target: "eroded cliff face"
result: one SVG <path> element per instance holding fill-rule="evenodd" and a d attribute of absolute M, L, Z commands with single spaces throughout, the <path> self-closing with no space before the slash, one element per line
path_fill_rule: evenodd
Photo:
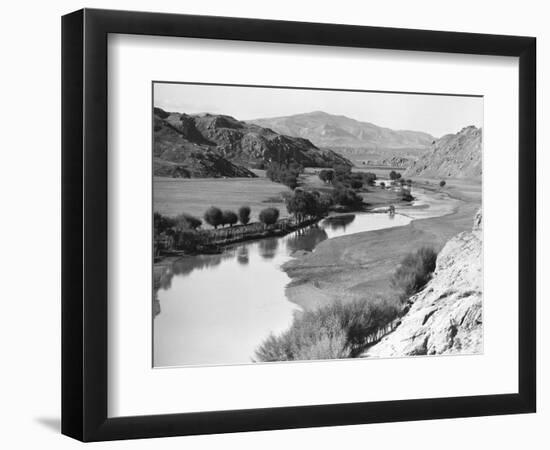
<path fill-rule="evenodd" d="M 329 149 L 320 149 L 304 138 L 281 135 L 270 129 L 240 121 L 230 116 L 206 114 L 190 115 L 173 112 L 167 112 L 159 108 L 154 108 L 154 136 L 153 147 L 154 165 L 153 170 L 155 175 L 187 178 L 198 177 L 253 177 L 257 176 L 248 168 L 254 167 L 259 168 L 270 162 L 288 163 L 295 162 L 305 167 L 332 167 L 336 165 L 352 166 L 351 162 L 344 157 Z"/>
<path fill-rule="evenodd" d="M 364 356 L 373 357 L 385 357 L 415 355 L 461 354 L 474 354 L 483 352 L 482 277 L 482 215 L 481 210 L 475 215 L 473 231 L 463 232 L 449 240 L 438 256 L 436 268 L 432 279 L 422 291 L 409 299 L 409 311 L 401 318 L 401 323 L 394 331 L 383 338 L 375 345 L 366 351 Z"/>
<path fill-rule="evenodd" d="M 445 178 L 449 177 L 464 178 L 477 178 L 481 177 L 482 171 L 482 130 L 473 126 L 468 126 L 457 133 L 447 135 L 433 142 L 430 151 L 423 155 L 409 167 L 403 176 L 410 177 L 416 177 Z"/>

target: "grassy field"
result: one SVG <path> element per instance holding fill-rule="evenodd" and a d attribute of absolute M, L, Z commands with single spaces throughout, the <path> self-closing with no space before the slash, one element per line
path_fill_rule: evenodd
<path fill-rule="evenodd" d="M 206 209 L 211 206 L 237 211 L 240 206 L 249 205 L 252 211 L 251 215 L 252 221 L 256 221 L 260 211 L 267 207 L 275 207 L 279 209 L 282 217 L 289 216 L 281 196 L 285 192 L 291 192 L 284 185 L 272 182 L 266 178 L 239 178 L 179 179 L 155 177 L 153 183 L 153 197 L 154 211 L 169 216 L 174 216 L 183 212 L 202 218 Z"/>
<path fill-rule="evenodd" d="M 265 171 L 253 170 L 259 178 L 194 178 L 190 179 L 155 177 L 153 181 L 153 191 L 154 211 L 169 216 L 175 216 L 182 213 L 186 213 L 201 218 L 208 207 L 217 206 L 223 210 L 227 209 L 237 211 L 239 207 L 246 205 L 252 209 L 251 220 L 257 222 L 259 212 L 266 207 L 275 207 L 279 209 L 281 218 L 289 216 L 282 195 L 291 191 L 285 186 L 271 181 L 265 177 Z M 373 187 L 365 187 L 361 193 L 366 203 L 373 207 L 399 202 L 398 195 L 394 192 Z M 305 172 L 300 177 L 300 187 L 308 189 L 313 189 L 326 192 L 331 190 L 332 186 L 321 181 L 318 176 L 318 168 L 306 168 Z M 387 178 L 389 170 L 378 170 L 377 175 L 382 178 Z"/>

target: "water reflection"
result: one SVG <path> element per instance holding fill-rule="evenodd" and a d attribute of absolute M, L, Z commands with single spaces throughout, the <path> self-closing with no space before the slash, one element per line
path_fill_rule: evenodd
<path fill-rule="evenodd" d="M 324 227 L 329 227 L 332 231 L 341 230 L 345 231 L 347 226 L 354 221 L 356 216 L 353 214 L 347 214 L 345 215 L 338 216 L 326 218 L 323 222 Z"/>
<path fill-rule="evenodd" d="M 241 264 L 246 266 L 249 262 L 249 254 L 248 247 L 247 245 L 243 245 L 238 248 L 237 253 L 237 261 Z"/>
<path fill-rule="evenodd" d="M 298 231 L 289 236 L 286 240 L 286 245 L 289 252 L 291 254 L 297 251 L 311 251 L 321 242 L 329 238 L 324 229 L 318 226 L 312 226 Z"/>
<path fill-rule="evenodd" d="M 157 300 L 153 304 L 154 328 L 154 363 L 155 367 L 189 365 L 250 363 L 256 348 L 271 333 L 278 334 L 289 328 L 298 306 L 288 301 L 285 294 L 285 287 L 291 280 L 280 267 L 297 251 L 312 251 L 322 242 L 328 239 L 350 234 L 395 226 L 406 225 L 411 219 L 398 213 L 392 219 L 386 214 L 349 214 L 325 219 L 316 226 L 305 228 L 282 237 L 247 242 L 226 248 L 222 254 L 189 256 L 179 259 L 169 266 L 158 285 Z"/>
<path fill-rule="evenodd" d="M 271 259 L 275 257 L 279 243 L 279 238 L 269 238 L 258 241 L 258 247 L 260 255 L 265 259 Z"/>

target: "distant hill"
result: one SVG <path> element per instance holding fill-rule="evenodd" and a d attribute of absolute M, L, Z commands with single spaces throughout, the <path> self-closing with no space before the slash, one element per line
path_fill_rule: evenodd
<path fill-rule="evenodd" d="M 283 162 L 297 162 L 304 166 L 319 167 L 333 166 L 338 164 L 351 165 L 350 161 L 329 149 L 320 149 L 306 139 L 282 135 L 264 127 L 239 121 L 231 116 L 206 114 L 192 115 L 165 111 L 159 108 L 154 108 L 154 135 L 153 150 L 155 175 L 182 177 L 252 177 L 256 175 L 248 169 L 261 167 L 270 161 Z"/>
<path fill-rule="evenodd" d="M 291 136 L 301 137 L 309 140 L 318 147 L 343 148 L 382 149 L 426 149 L 432 144 L 434 137 L 424 132 L 401 130 L 394 130 L 378 126 L 368 122 L 363 122 L 341 115 L 334 115 L 319 111 L 282 117 L 256 119 L 247 122 L 270 128 L 276 132 Z"/>
<path fill-rule="evenodd" d="M 442 177 L 473 178 L 482 176 L 482 130 L 473 126 L 469 126 L 454 134 L 448 134 L 437 140 L 431 147 L 429 152 L 425 154 L 412 164 L 405 173 L 405 176 Z"/>

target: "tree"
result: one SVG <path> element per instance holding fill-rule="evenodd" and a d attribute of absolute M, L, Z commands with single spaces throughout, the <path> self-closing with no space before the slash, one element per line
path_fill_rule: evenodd
<path fill-rule="evenodd" d="M 298 186 L 298 179 L 296 175 L 292 173 L 287 173 L 281 177 L 281 182 L 292 190 L 295 190 Z"/>
<path fill-rule="evenodd" d="M 401 178 L 401 174 L 392 170 L 389 175 L 390 179 L 393 181 L 397 180 Z"/>
<path fill-rule="evenodd" d="M 414 198 L 411 194 L 410 190 L 402 187 L 400 192 L 401 198 L 404 201 L 410 202 L 410 201 L 414 200 Z"/>
<path fill-rule="evenodd" d="M 279 210 L 276 208 L 269 207 L 262 210 L 259 215 L 259 218 L 262 223 L 267 226 L 272 225 L 277 222 L 279 215 Z"/>
<path fill-rule="evenodd" d="M 350 184 L 352 189 L 361 189 L 363 186 L 363 182 L 359 180 L 355 179 L 353 179 Z"/>
<path fill-rule="evenodd" d="M 305 217 L 323 217 L 327 213 L 331 203 L 330 197 L 321 195 L 318 191 L 310 192 L 298 189 L 291 195 L 286 196 L 285 200 L 287 211 L 295 217 L 299 222 L 303 221 Z"/>
<path fill-rule="evenodd" d="M 222 225 L 229 224 L 231 227 L 238 222 L 238 217 L 236 213 L 232 211 L 228 210 L 224 210 L 222 214 Z"/>
<path fill-rule="evenodd" d="M 250 219 L 250 215 L 251 211 L 250 207 L 246 206 L 243 206 L 239 208 L 238 213 L 239 220 L 241 224 L 246 225 L 249 223 Z"/>
<path fill-rule="evenodd" d="M 175 238 L 175 245 L 177 249 L 183 250 L 188 252 L 192 252 L 196 251 L 197 247 L 200 243 L 200 236 L 198 232 L 189 229 L 185 229 L 177 232 L 174 236 Z"/>
<path fill-rule="evenodd" d="M 334 172 L 333 170 L 325 169 L 321 169 L 318 175 L 321 180 L 326 183 L 329 182 L 330 184 L 334 178 Z"/>
<path fill-rule="evenodd" d="M 303 172 L 303 167 L 299 164 L 295 162 L 288 163 L 284 164 L 276 162 L 271 162 L 267 167 L 266 171 L 266 175 L 271 181 L 278 182 L 284 184 L 293 190 L 298 186 L 298 180 L 299 174 Z"/>
<path fill-rule="evenodd" d="M 334 204 L 338 204 L 343 206 L 347 206 L 357 208 L 362 205 L 362 198 L 353 190 L 341 184 L 336 186 L 332 193 L 332 197 Z"/>
<path fill-rule="evenodd" d="M 154 230 L 159 234 L 163 232 L 171 229 L 176 226 L 176 218 L 164 216 L 156 211 L 154 214 Z"/>
<path fill-rule="evenodd" d="M 362 174 L 362 178 L 367 185 L 371 186 L 375 185 L 375 182 L 377 178 L 377 174 L 371 172 L 367 172 Z"/>
<path fill-rule="evenodd" d="M 175 226 L 178 230 L 189 229 L 195 230 L 202 225 L 202 221 L 199 219 L 189 214 L 183 213 L 175 217 Z"/>
<path fill-rule="evenodd" d="M 442 180 L 441 180 L 439 184 L 440 187 L 444 187 L 446 185 L 446 181 Z"/>
<path fill-rule="evenodd" d="M 204 215 L 204 219 L 205 221 L 216 229 L 217 229 L 217 227 L 223 223 L 223 214 L 221 210 L 219 208 L 212 206 L 206 211 Z"/>
<path fill-rule="evenodd" d="M 336 178 L 338 179 L 338 178 L 346 176 L 351 173 L 351 166 L 342 164 L 337 164 L 339 165 L 334 166 L 334 170 Z"/>

